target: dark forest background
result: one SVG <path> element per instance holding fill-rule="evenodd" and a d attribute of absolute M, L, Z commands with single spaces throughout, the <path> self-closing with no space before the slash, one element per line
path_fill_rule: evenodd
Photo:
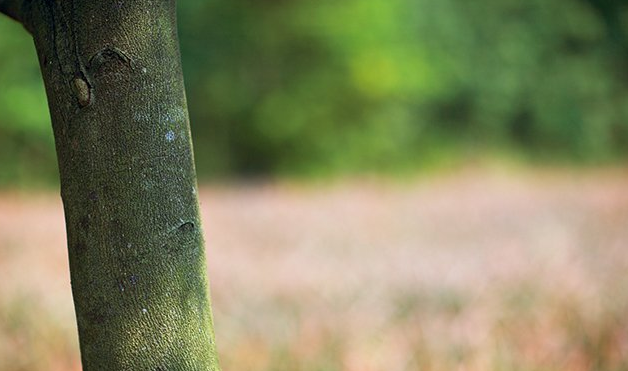
<path fill-rule="evenodd" d="M 628 157 L 628 39 L 626 25 L 628 1 L 612 0 L 438 0 L 238 0 L 184 0 L 179 2 L 180 38 L 198 170 L 201 180 L 241 177 L 315 177 L 370 173 L 403 174 L 485 159 L 576 165 L 620 163 Z M 0 22 L 0 186 L 48 185 L 57 182 L 56 160 L 46 101 L 32 42 L 22 27 L 5 18 Z"/>

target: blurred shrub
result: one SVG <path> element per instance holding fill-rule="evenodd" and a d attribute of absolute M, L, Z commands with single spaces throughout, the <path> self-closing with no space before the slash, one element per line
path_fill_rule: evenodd
<path fill-rule="evenodd" d="M 54 182 L 58 178 L 52 133 L 45 93 L 32 40 L 20 25 L 4 17 L 0 17 L 0 181 L 0 185 L 15 184 L 25 185 Z"/>
<path fill-rule="evenodd" d="M 398 172 L 491 154 L 523 154 L 532 160 L 573 161 L 580 163 L 617 161 L 625 158 L 628 136 L 628 75 L 628 47 L 622 15 L 627 8 L 624 0 L 481 0 L 470 2 L 455 0 L 346 0 L 342 2 L 327 0 L 243 0 L 236 2 L 221 0 L 188 0 L 179 2 L 180 37 L 200 177 L 240 175 L 311 175 L 373 171 Z M 31 44 L 20 27 L 3 18 L 0 23 L 0 159 L 7 165 L 0 174 L 0 185 L 54 178 L 53 153 L 45 101 Z"/>

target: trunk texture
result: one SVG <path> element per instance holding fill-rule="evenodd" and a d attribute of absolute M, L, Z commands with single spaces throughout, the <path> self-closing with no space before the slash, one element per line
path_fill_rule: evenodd
<path fill-rule="evenodd" d="M 174 0 L 25 0 L 19 8 L 12 6 L 11 16 L 21 21 L 34 37 L 48 97 L 60 169 L 61 191 L 65 212 L 73 294 L 84 370 L 129 370 L 138 371 L 219 370 L 215 347 L 206 273 L 206 268 L 188 117 L 178 45 Z"/>

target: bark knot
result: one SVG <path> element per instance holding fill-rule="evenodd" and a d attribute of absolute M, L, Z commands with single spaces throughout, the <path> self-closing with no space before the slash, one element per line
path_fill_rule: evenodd
<path fill-rule="evenodd" d="M 94 75 L 106 75 L 112 73 L 120 73 L 121 68 L 130 70 L 134 70 L 134 62 L 132 58 L 119 48 L 113 47 L 106 47 L 93 54 L 88 63 L 88 70 Z"/>
<path fill-rule="evenodd" d="M 87 81 L 81 77 L 77 75 L 73 80 L 72 86 L 78 102 L 81 107 L 87 107 L 91 102 L 91 90 Z"/>
<path fill-rule="evenodd" d="M 190 222 L 185 222 L 178 227 L 178 231 L 183 232 L 190 232 L 194 230 L 195 228 L 195 227 L 194 223 Z"/>

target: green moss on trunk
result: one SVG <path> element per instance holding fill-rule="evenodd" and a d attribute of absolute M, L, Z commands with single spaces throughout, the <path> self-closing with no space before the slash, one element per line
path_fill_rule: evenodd
<path fill-rule="evenodd" d="M 48 96 L 61 176 L 61 190 L 66 218 L 71 275 L 83 365 L 86 370 L 218 370 L 206 276 L 206 268 L 187 110 L 176 30 L 175 4 L 173 0 L 31 0 L 22 7 L 23 21 L 34 37 Z"/>

